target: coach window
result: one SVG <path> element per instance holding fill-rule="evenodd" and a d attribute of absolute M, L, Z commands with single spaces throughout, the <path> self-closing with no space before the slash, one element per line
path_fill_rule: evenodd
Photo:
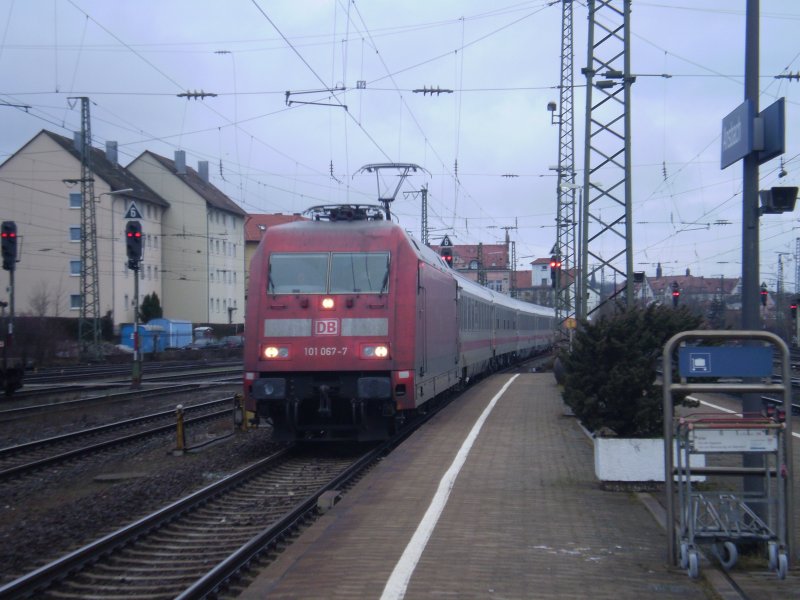
<path fill-rule="evenodd" d="M 331 267 L 330 293 L 380 293 L 388 291 L 389 259 L 389 252 L 379 253 L 332 253 Z"/>
<path fill-rule="evenodd" d="M 327 289 L 327 276 L 329 253 L 274 253 L 270 255 L 267 292 L 271 294 L 314 293 L 325 293 Z"/>

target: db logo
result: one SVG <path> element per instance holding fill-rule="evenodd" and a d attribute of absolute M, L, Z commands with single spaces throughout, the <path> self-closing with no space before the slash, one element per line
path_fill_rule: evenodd
<path fill-rule="evenodd" d="M 319 319 L 314 322 L 314 335 L 339 335 L 339 319 Z"/>

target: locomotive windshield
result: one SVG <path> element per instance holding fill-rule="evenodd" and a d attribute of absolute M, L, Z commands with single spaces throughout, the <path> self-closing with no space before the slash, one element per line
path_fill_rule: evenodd
<path fill-rule="evenodd" d="M 333 253 L 331 262 L 330 293 L 380 293 L 387 291 L 389 267 L 389 253 Z"/>
<path fill-rule="evenodd" d="M 325 293 L 327 286 L 327 274 L 329 258 L 329 253 L 283 253 L 270 255 L 268 292 L 275 294 L 306 293 Z"/>
<path fill-rule="evenodd" d="M 268 293 L 275 294 L 310 293 L 383 293 L 387 291 L 390 259 L 388 252 L 359 253 L 274 253 L 270 255 L 269 266 Z"/>

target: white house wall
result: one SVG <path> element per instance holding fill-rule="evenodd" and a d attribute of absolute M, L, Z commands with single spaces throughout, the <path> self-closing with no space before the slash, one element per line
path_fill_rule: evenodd
<path fill-rule="evenodd" d="M 188 320 L 197 323 L 228 323 L 230 318 L 235 322 L 242 322 L 244 315 L 244 223 L 241 217 L 209 207 L 205 199 L 148 153 L 144 153 L 127 167 L 171 205 L 164 215 L 162 245 L 163 258 L 162 303 L 165 317 Z M 236 309 L 229 315 L 228 307 Z"/>
<path fill-rule="evenodd" d="M 39 315 L 77 318 L 80 314 L 80 301 L 71 304 L 71 297 L 79 300 L 81 292 L 80 269 L 73 275 L 73 264 L 80 265 L 81 239 L 70 241 L 70 227 L 81 228 L 80 208 L 70 208 L 70 193 L 81 193 L 80 184 L 67 185 L 65 179 L 81 179 L 81 162 L 46 134 L 40 134 L 3 165 L 0 174 L 1 219 L 16 221 L 19 238 L 19 261 L 15 275 L 15 312 L 19 315 Z M 97 231 L 98 291 L 101 317 L 111 311 L 115 324 L 133 320 L 133 274 L 127 270 L 124 236 L 125 221 L 123 216 L 128 200 L 106 194 L 111 188 L 101 179 L 95 176 L 94 187 Z M 154 291 L 161 295 L 159 281 L 150 270 L 151 278 L 141 281 L 140 296 Z M 156 235 L 160 227 L 158 218 L 142 220 L 144 229 Z M 157 265 L 160 261 L 159 251 L 147 248 L 145 261 Z M 0 279 L 0 289 L 6 290 L 6 280 Z M 148 210 L 138 201 L 139 210 Z"/>

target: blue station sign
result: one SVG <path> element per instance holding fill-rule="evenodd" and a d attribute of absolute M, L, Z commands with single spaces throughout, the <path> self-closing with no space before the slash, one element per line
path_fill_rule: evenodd
<path fill-rule="evenodd" d="M 749 378 L 770 376 L 773 372 L 773 348 L 768 346 L 684 346 L 679 349 L 679 373 L 681 377 L 707 378 L 718 377 L 738 377 Z"/>
<path fill-rule="evenodd" d="M 754 112 L 753 104 L 750 100 L 746 100 L 722 120 L 721 158 L 721 169 L 724 169 L 752 152 L 753 148 L 753 134 Z"/>

